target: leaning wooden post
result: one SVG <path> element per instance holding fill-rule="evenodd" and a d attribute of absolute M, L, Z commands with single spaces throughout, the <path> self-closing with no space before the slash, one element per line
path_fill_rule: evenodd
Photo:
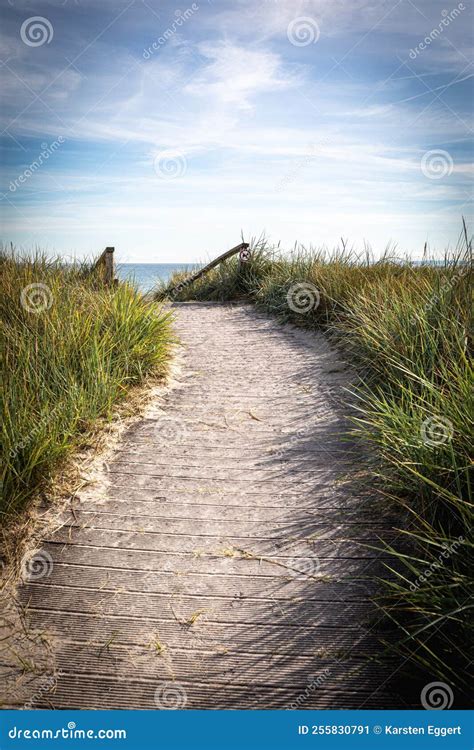
<path fill-rule="evenodd" d="M 181 282 L 177 285 L 166 290 L 167 297 L 172 297 L 177 295 L 184 289 L 222 262 L 233 256 L 237 253 L 241 253 L 249 248 L 249 244 L 243 242 L 232 248 L 221 255 L 189 277 Z"/>

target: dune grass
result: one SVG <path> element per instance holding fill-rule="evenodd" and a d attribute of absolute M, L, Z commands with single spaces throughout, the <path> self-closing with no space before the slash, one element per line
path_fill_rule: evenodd
<path fill-rule="evenodd" d="M 362 258 L 345 249 L 331 253 L 298 247 L 288 256 L 262 241 L 254 242 L 251 261 L 243 265 L 233 257 L 177 295 L 175 300 L 249 300 L 278 319 L 308 328 L 324 329 L 357 368 L 360 378 L 349 398 L 356 411 L 353 431 L 375 447 L 371 468 L 378 489 L 400 507 L 400 534 L 408 544 L 408 553 L 394 545 L 380 605 L 399 633 L 398 648 L 412 665 L 415 661 L 433 679 L 440 679 L 455 687 L 457 700 L 466 691 L 474 638 L 472 593 L 473 575 L 473 501 L 470 480 L 473 415 L 472 324 L 472 247 L 465 228 L 456 249 L 439 265 L 391 258 L 388 252 L 377 263 L 366 253 Z M 175 285 L 184 280 L 185 274 L 176 274 L 169 284 Z M 160 288 L 156 296 L 166 297 L 166 288 Z"/>
<path fill-rule="evenodd" d="M 86 441 L 98 420 L 110 418 L 114 408 L 124 397 L 131 386 L 139 383 L 148 375 L 164 376 L 167 370 L 172 339 L 170 315 L 157 304 L 145 300 L 131 285 L 121 284 L 111 289 L 104 286 L 89 264 L 68 265 L 39 253 L 23 258 L 3 250 L 0 254 L 0 324 L 1 328 L 3 385 L 1 400 L 2 426 L 0 523 L 5 524 L 25 509 L 31 497 L 47 485 L 68 455 Z"/>

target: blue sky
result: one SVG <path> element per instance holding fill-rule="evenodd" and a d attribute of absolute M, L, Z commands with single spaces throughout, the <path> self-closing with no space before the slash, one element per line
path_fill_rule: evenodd
<path fill-rule="evenodd" d="M 1 213 L 3 239 L 27 248 L 38 244 L 52 253 L 85 256 L 114 244 L 122 261 L 175 262 L 204 259 L 249 237 L 262 234 L 290 249 L 296 240 L 308 245 L 335 247 L 343 237 L 360 249 L 366 240 L 378 255 L 391 240 L 400 251 L 420 256 L 425 241 L 440 254 L 457 240 L 463 215 L 472 218 L 472 3 L 439 0 L 202 0 L 198 2 L 145 0 L 51 0 L 47 1 L 3 0 L 0 45 L 3 104 L 0 116 L 2 157 Z"/>

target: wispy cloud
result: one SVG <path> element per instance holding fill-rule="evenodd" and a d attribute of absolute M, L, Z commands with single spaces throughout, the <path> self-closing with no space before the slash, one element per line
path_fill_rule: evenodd
<path fill-rule="evenodd" d="M 285 74 L 280 56 L 265 49 L 254 50 L 226 42 L 220 42 L 216 44 L 203 43 L 198 46 L 199 53 L 209 61 L 192 81 L 184 87 L 184 92 L 193 94 L 204 99 L 212 108 L 223 105 L 231 105 L 241 109 L 251 109 L 258 95 L 271 92 L 281 91 L 295 83 L 296 77 Z"/>

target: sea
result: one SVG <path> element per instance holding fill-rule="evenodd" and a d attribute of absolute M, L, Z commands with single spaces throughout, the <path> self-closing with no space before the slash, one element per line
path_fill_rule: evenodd
<path fill-rule="evenodd" d="M 200 267 L 194 264 L 164 263 L 118 263 L 116 269 L 117 276 L 121 279 L 134 282 L 142 293 L 147 293 L 154 289 L 157 285 L 159 281 L 167 282 L 175 271 L 185 271 L 190 274 Z M 433 265 L 441 265 L 444 261 L 432 260 L 427 261 L 411 261 L 416 265 L 420 265 L 426 263 Z"/>
<path fill-rule="evenodd" d="M 150 291 L 157 285 L 159 281 L 167 282 L 175 271 L 185 271 L 192 273 L 197 267 L 192 264 L 162 263 L 121 263 L 117 264 L 116 273 L 119 279 L 131 281 L 137 286 L 142 293 L 146 293 Z"/>

